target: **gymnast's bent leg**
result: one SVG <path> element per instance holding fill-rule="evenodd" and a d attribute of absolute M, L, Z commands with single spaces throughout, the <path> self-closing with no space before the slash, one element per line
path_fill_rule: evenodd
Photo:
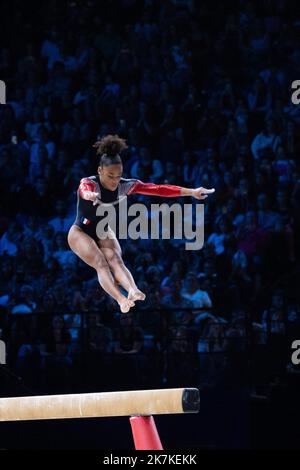
<path fill-rule="evenodd" d="M 73 225 L 70 230 L 68 236 L 68 243 L 73 252 L 86 263 L 97 271 L 98 279 L 101 286 L 106 292 L 118 302 L 121 312 L 125 313 L 129 311 L 130 307 L 134 306 L 134 301 L 125 297 L 116 286 L 109 266 L 101 250 L 94 240 L 79 227 Z"/>
<path fill-rule="evenodd" d="M 136 285 L 132 275 L 125 265 L 122 257 L 122 253 L 120 245 L 112 229 L 109 228 L 108 235 L 105 239 L 100 239 L 98 243 L 102 252 L 105 257 L 107 262 L 113 273 L 115 278 L 119 283 L 128 293 L 128 299 L 133 301 L 140 300 L 145 300 L 146 295 L 141 291 L 140 291 Z"/>

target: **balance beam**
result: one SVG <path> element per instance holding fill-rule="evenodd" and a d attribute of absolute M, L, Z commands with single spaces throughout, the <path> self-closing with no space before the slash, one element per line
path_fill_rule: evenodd
<path fill-rule="evenodd" d="M 109 417 L 132 416 L 144 416 L 164 414 L 195 413 L 199 411 L 200 398 L 198 389 L 194 388 L 177 388 L 175 389 L 165 389 L 130 391 L 57 395 L 15 397 L 7 398 L 0 398 L 0 421 L 46 420 L 55 419 Z"/>

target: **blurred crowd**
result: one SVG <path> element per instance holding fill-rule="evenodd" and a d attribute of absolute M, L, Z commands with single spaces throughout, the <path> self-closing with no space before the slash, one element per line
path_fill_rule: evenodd
<path fill-rule="evenodd" d="M 256 2 L 239 1 L 147 0 L 111 0 L 102 5 L 95 0 L 60 2 L 36 2 L 36 9 L 28 12 L 23 2 L 6 3 L 1 24 L 0 76 L 7 84 L 7 105 L 0 106 L 0 187 L 1 203 L 0 232 L 0 325 L 8 346 L 9 360 L 20 374 L 41 389 L 59 383 L 69 386 L 82 369 L 83 351 L 88 357 L 85 374 L 98 378 L 98 386 L 110 387 L 135 383 L 212 384 L 220 379 L 241 380 L 249 354 L 256 365 L 250 373 L 251 386 L 280 379 L 289 367 L 289 342 L 300 330 L 299 291 L 296 283 L 299 265 L 300 192 L 299 155 L 300 145 L 300 107 L 291 103 L 291 82 L 300 77 L 300 51 L 298 45 L 300 14 L 298 2 L 277 0 Z M 66 235 L 75 218 L 77 189 L 81 178 L 95 173 L 98 164 L 92 143 L 109 132 L 126 138 L 129 147 L 123 156 L 124 176 L 150 182 L 217 189 L 205 204 L 205 244 L 201 251 L 188 251 L 176 240 L 126 240 L 122 242 L 123 259 L 148 299 L 129 315 L 120 315 L 116 303 L 101 291 L 92 269 L 82 263 L 68 248 Z M 135 196 L 127 202 L 141 201 L 173 204 L 173 200 Z"/>

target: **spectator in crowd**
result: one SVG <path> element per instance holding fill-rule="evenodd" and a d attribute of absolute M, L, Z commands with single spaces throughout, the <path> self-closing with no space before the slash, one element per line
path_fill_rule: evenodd
<path fill-rule="evenodd" d="M 16 301 L 15 305 L 12 307 L 11 312 L 13 314 L 21 314 L 19 313 L 25 314 L 34 312 L 37 306 L 35 301 L 34 300 L 33 290 L 31 286 L 27 285 L 23 285 L 20 290 L 19 297 Z"/>
<path fill-rule="evenodd" d="M 200 289 L 198 279 L 195 274 L 191 272 L 187 274 L 184 282 L 184 286 L 181 292 L 183 297 L 184 298 L 192 302 L 194 308 L 205 308 L 203 307 L 212 308 L 212 303 L 208 293 Z"/>
<path fill-rule="evenodd" d="M 185 310 L 180 310 L 181 308 L 186 309 L 192 309 L 193 303 L 185 298 L 181 295 L 182 283 L 180 280 L 175 280 L 171 286 L 171 293 L 162 297 L 161 301 L 161 305 L 167 309 L 173 309 L 170 311 L 166 310 L 166 316 L 170 325 L 181 325 L 189 321 L 191 311 Z"/>

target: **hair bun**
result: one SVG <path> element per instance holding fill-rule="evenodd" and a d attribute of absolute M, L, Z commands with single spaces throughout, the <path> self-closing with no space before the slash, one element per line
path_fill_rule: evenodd
<path fill-rule="evenodd" d="M 97 150 L 97 154 L 104 155 L 104 154 L 110 157 L 114 157 L 119 154 L 123 150 L 127 148 L 126 140 L 121 138 L 117 135 L 111 135 L 111 134 L 104 137 L 99 141 L 98 141 L 93 145 Z"/>

